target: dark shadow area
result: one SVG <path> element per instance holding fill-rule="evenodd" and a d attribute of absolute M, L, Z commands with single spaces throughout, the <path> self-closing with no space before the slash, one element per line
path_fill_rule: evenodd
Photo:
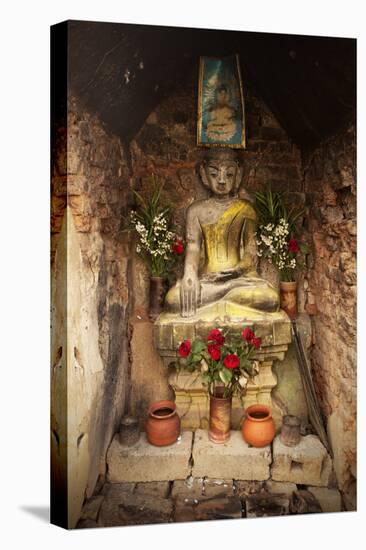
<path fill-rule="evenodd" d="M 49 523 L 50 521 L 50 507 L 48 506 L 20 506 L 20 509 L 25 512 L 32 515 L 37 518 L 45 522 Z"/>

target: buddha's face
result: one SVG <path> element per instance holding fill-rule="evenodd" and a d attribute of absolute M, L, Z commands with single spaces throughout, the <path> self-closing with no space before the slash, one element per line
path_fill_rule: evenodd
<path fill-rule="evenodd" d="M 216 195 L 223 197 L 230 195 L 234 189 L 235 185 L 236 177 L 238 167 L 235 161 L 220 161 L 210 160 L 206 166 L 206 175 L 211 191 Z"/>
<path fill-rule="evenodd" d="M 228 93 L 226 89 L 224 87 L 217 92 L 217 101 L 218 105 L 223 106 L 224 104 L 225 106 L 228 101 Z"/>

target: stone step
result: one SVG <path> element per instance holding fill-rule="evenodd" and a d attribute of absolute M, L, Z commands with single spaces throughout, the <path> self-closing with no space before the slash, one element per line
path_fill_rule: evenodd
<path fill-rule="evenodd" d="M 202 493 L 213 496 L 226 495 L 233 491 L 232 479 L 250 482 L 265 482 L 271 477 L 273 488 L 268 487 L 266 491 L 280 493 L 284 492 L 282 485 L 292 483 L 289 487 L 290 493 L 295 489 L 295 484 L 323 487 L 327 487 L 331 478 L 332 466 L 331 458 L 317 436 L 313 435 L 302 437 L 300 443 L 294 447 L 285 447 L 278 436 L 274 439 L 272 451 L 270 446 L 259 448 L 249 446 L 243 439 L 241 432 L 232 430 L 229 441 L 221 445 L 209 441 L 207 430 L 197 429 L 194 434 L 190 431 L 183 431 L 179 440 L 172 445 L 164 447 L 156 447 L 148 443 L 145 433 L 141 434 L 139 441 L 132 447 L 122 446 L 116 436 L 107 453 L 108 481 L 112 483 L 136 483 L 184 480 L 190 476 L 203 480 Z M 182 490 L 177 484 L 175 491 Z M 230 488 L 227 492 L 225 485 Z"/>
<path fill-rule="evenodd" d="M 186 479 L 190 474 L 190 461 L 192 445 L 192 431 L 182 432 L 180 439 L 172 445 L 160 447 L 153 446 L 147 441 L 146 434 L 142 433 L 139 440 L 133 447 L 121 446 L 118 436 L 114 438 L 109 448 L 107 455 L 108 474 L 107 475 L 108 481 L 112 483 L 133 482 L 170 481 L 177 479 Z"/>
<path fill-rule="evenodd" d="M 274 481 L 293 482 L 291 483 L 327 487 L 330 481 L 332 470 L 332 461 L 326 449 L 317 436 L 313 435 L 303 436 L 298 445 L 291 447 L 285 446 L 278 435 L 273 442 L 273 462 L 271 470 L 271 476 Z"/>
<path fill-rule="evenodd" d="M 209 441 L 207 430 L 196 430 L 195 435 L 193 449 L 193 466 L 192 475 L 195 477 L 206 477 L 220 479 L 227 479 L 229 475 L 231 479 L 248 480 L 265 480 L 269 478 L 269 469 L 271 462 L 271 450 L 270 446 L 259 448 L 250 447 L 244 440 L 240 431 L 231 431 L 230 438 L 227 443 L 219 445 Z"/>
<path fill-rule="evenodd" d="M 284 494 L 267 494 L 263 493 L 248 496 L 245 501 L 246 513 L 246 517 L 250 518 L 259 517 L 265 517 L 287 515 L 289 514 L 290 502 L 290 498 Z"/>
<path fill-rule="evenodd" d="M 98 521 L 99 526 L 107 527 L 129 525 L 141 525 L 159 523 L 167 523 L 172 520 L 173 510 L 173 504 L 171 500 L 156 496 L 133 494 L 122 492 L 113 499 L 104 498 L 100 511 Z"/>
<path fill-rule="evenodd" d="M 327 513 L 332 512 L 340 512 L 342 509 L 342 502 L 340 492 L 336 489 L 330 489 L 322 487 L 313 487 L 309 486 L 308 490 L 318 501 L 323 512 Z"/>
<path fill-rule="evenodd" d="M 222 496 L 220 497 L 202 497 L 200 500 L 196 499 L 185 499 L 183 500 L 179 499 L 175 502 L 174 517 L 174 522 L 202 521 L 224 519 L 232 519 L 241 518 L 243 515 L 243 509 L 242 504 L 239 498 L 235 496 Z"/>

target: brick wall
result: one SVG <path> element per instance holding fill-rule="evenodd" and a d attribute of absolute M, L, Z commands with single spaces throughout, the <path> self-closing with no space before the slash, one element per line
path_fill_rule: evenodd
<path fill-rule="evenodd" d="M 312 314 L 313 334 L 312 362 L 316 385 L 322 409 L 328 423 L 328 432 L 331 439 L 335 456 L 335 465 L 338 481 L 342 490 L 348 495 L 348 501 L 352 501 L 355 488 L 354 481 L 356 474 L 356 279 L 356 155 L 355 129 L 352 125 L 345 131 L 322 144 L 304 164 L 304 182 L 309 214 L 306 221 L 309 237 L 312 241 L 312 252 L 309 258 L 308 281 L 306 310 Z"/>

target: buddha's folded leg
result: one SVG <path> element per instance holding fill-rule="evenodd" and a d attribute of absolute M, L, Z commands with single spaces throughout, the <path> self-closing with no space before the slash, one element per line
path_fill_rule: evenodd
<path fill-rule="evenodd" d="M 260 286 L 237 286 L 228 291 L 224 298 L 225 300 L 256 309 L 269 312 L 274 312 L 279 310 L 279 296 L 277 291 L 269 284 L 265 284 Z"/>
<path fill-rule="evenodd" d="M 226 300 L 255 309 L 271 312 L 279 310 L 279 296 L 277 291 L 265 280 L 258 278 L 248 278 L 242 277 L 219 283 L 215 282 L 201 281 L 201 299 L 197 307 L 208 305 L 220 300 Z M 180 281 L 178 281 L 168 292 L 165 298 L 165 307 L 169 312 L 181 312 L 180 295 Z"/>

